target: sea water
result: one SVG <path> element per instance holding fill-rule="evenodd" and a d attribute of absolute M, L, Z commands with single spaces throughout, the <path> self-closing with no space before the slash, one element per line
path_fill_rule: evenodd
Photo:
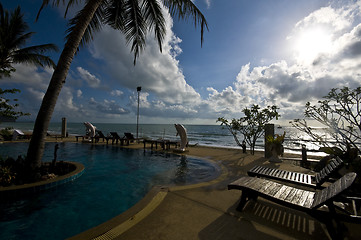
<path fill-rule="evenodd" d="M 57 161 L 66 160 L 80 162 L 86 167 L 83 175 L 74 181 L 60 186 L 56 188 L 33 196 L 10 202 L 0 201 L 0 239 L 64 239 L 96 226 L 127 210 L 144 197 L 153 186 L 160 185 L 181 185 L 207 181 L 220 175 L 218 166 L 210 162 L 196 158 L 165 153 L 121 148 L 109 145 L 94 145 L 68 142 L 59 144 L 59 148 L 57 156 Z M 26 153 L 28 143 L 9 143 L 0 145 L 0 155 L 7 155 L 15 157 L 19 154 Z M 56 143 L 48 143 L 47 142 L 45 156 L 51 157 Z"/>
<path fill-rule="evenodd" d="M 188 140 L 190 145 L 195 145 L 216 147 L 241 148 L 236 143 L 232 134 L 224 126 L 216 125 L 184 125 L 187 131 Z M 284 141 L 285 152 L 301 153 L 301 145 L 305 144 L 308 150 L 316 150 L 320 147 L 316 142 L 312 142 L 310 138 L 304 133 L 290 126 L 275 126 L 275 134 L 282 134 L 286 131 L 285 143 Z M 140 124 L 138 128 L 138 136 L 142 138 L 178 140 L 181 138 L 177 134 L 174 124 Z M 102 131 L 106 135 L 110 132 L 117 132 L 121 137 L 125 132 L 129 132 L 136 136 L 136 124 L 121 124 L 99 123 L 93 123 L 97 129 Z M 13 123 L 1 123 L 0 128 L 11 127 L 27 132 L 33 130 L 33 123 L 29 122 L 17 122 Z M 83 123 L 71 123 L 67 123 L 67 131 L 69 135 L 84 135 L 86 129 Z M 48 131 L 49 134 L 60 134 L 61 130 L 61 123 L 50 123 Z M 264 138 L 262 137 L 256 141 L 256 150 L 264 150 Z M 317 131 L 325 136 L 325 141 L 328 138 L 326 132 L 321 127 L 314 130 Z M 242 142 L 244 136 L 238 135 L 239 142 Z M 294 149 L 300 149 L 295 151 Z"/>

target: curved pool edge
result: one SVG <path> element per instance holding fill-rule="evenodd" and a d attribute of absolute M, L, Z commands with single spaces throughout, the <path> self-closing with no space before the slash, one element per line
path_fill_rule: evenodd
<path fill-rule="evenodd" d="M 85 169 L 84 165 L 80 163 L 76 162 L 64 161 L 65 162 L 73 165 L 77 168 L 67 174 L 50 179 L 33 183 L 12 186 L 6 187 L 0 187 L 0 194 L 1 198 L 13 198 L 20 197 L 26 195 L 33 194 L 47 190 L 64 184 L 73 181 L 78 178 L 82 175 Z"/>
<path fill-rule="evenodd" d="M 143 198 L 133 206 L 124 212 L 105 222 L 99 225 L 66 239 L 71 240 L 79 240 L 90 239 L 94 240 L 107 239 L 113 239 L 119 236 L 125 232 L 138 223 L 153 212 L 163 201 L 169 192 L 185 190 L 195 188 L 203 187 L 207 186 L 212 185 L 225 180 L 228 175 L 228 169 L 221 164 L 211 160 L 207 159 L 207 160 L 216 164 L 220 167 L 221 174 L 217 177 L 211 180 L 203 182 L 181 186 L 155 186 L 148 192 L 144 198 Z M 200 158 L 204 160 L 206 159 Z"/>

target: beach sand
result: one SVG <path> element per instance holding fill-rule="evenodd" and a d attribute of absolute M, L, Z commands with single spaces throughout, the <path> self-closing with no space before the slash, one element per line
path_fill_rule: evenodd
<path fill-rule="evenodd" d="M 297 161 L 284 161 L 280 163 L 271 163 L 265 159 L 263 152 L 256 152 L 255 156 L 248 153 L 244 154 L 241 149 L 233 149 L 197 146 L 190 146 L 184 154 L 198 157 L 215 162 L 221 166 L 222 173 L 215 179 L 207 182 L 186 186 L 158 186 L 152 189 L 143 200 L 124 213 L 98 226 L 73 237 L 70 239 L 125 239 L 129 240 L 136 239 L 166 239 L 177 240 L 202 239 L 206 240 L 213 239 L 258 239 L 330 239 L 326 226 L 305 213 L 281 206 L 258 197 L 257 202 L 249 201 L 242 213 L 236 210 L 242 191 L 234 190 L 228 190 L 226 185 L 242 176 L 247 175 L 247 171 L 257 164 L 282 169 L 307 173 L 311 170 L 300 167 Z M 361 239 L 360 225 L 347 223 L 346 239 Z M 130 144 L 128 148 L 143 148 L 143 144 Z M 75 138 L 68 138 L 64 141 L 75 141 Z M 286 154 L 286 157 L 295 157 L 294 155 L 290 156 Z"/>

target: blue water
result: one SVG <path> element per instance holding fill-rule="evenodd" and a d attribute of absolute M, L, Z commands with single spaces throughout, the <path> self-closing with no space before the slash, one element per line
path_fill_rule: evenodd
<path fill-rule="evenodd" d="M 225 127 L 218 125 L 184 125 L 187 130 L 188 140 L 190 145 L 194 145 L 231 148 L 240 149 L 241 147 L 237 145 L 231 133 Z M 312 141 L 308 135 L 290 126 L 275 126 L 275 134 L 282 134 L 286 132 L 284 145 L 286 153 L 292 153 L 301 154 L 301 146 L 305 145 L 308 150 L 318 150 L 321 145 L 317 144 L 317 142 Z M 152 139 L 157 139 L 180 140 L 180 136 L 176 136 L 176 130 L 173 124 L 140 124 L 139 127 L 138 136 L 140 137 Z M 102 131 L 105 135 L 110 132 L 118 132 L 120 136 L 123 136 L 124 132 L 132 132 L 136 137 L 136 124 L 122 124 L 100 123 L 93 123 L 97 128 L 97 129 Z M 32 131 L 33 127 L 33 123 L 29 122 L 17 122 L 15 123 L 1 123 L 0 128 L 11 127 L 25 131 Z M 67 132 L 71 135 L 85 135 L 85 127 L 83 123 L 67 123 Z M 61 130 L 61 123 L 51 122 L 48 132 L 52 134 L 60 134 Z M 327 132 L 322 128 L 316 128 L 312 131 L 322 134 L 324 141 L 331 141 L 330 137 Z M 260 137 L 256 142 L 255 150 L 264 150 L 264 138 Z M 323 153 L 308 151 L 308 155 L 326 155 Z M 243 136 L 239 133 L 238 138 L 241 142 L 243 140 Z"/>
<path fill-rule="evenodd" d="M 240 148 L 236 143 L 233 137 L 227 129 L 219 125 L 184 125 L 187 130 L 187 134 L 190 145 L 196 144 L 204 146 L 208 146 L 234 148 Z M 138 137 L 154 139 L 160 139 L 158 138 L 173 140 L 180 140 L 179 136 L 176 136 L 176 130 L 173 124 L 139 124 Z M 290 127 L 275 128 L 275 134 L 282 134 L 286 130 L 286 139 L 292 139 L 285 142 L 285 148 L 301 148 L 301 144 L 306 144 L 309 149 L 314 149 L 319 147 L 309 142 L 303 142 L 300 140 L 309 138 L 303 133 L 298 131 L 294 128 Z M 117 132 L 122 136 L 124 132 L 132 132 L 136 137 L 136 124 L 122 124 L 100 123 L 93 123 L 97 129 L 102 131 L 105 135 L 110 132 Z M 33 123 L 29 122 L 17 122 L 15 123 L 1 123 L 0 128 L 11 127 L 25 131 L 33 131 Z M 67 132 L 71 135 L 85 135 L 85 127 L 83 123 L 67 123 Z M 61 123 L 56 123 L 52 122 L 49 127 L 48 133 L 59 134 L 61 131 Z M 264 140 L 261 136 L 256 143 L 256 149 L 263 150 Z M 243 136 L 238 136 L 240 141 L 243 141 Z"/>
<path fill-rule="evenodd" d="M 163 153 L 140 150 L 124 149 L 117 147 L 102 145 L 90 145 L 78 143 L 61 143 L 58 152 L 58 160 L 76 161 L 85 165 L 85 173 L 75 181 L 35 196 L 9 203 L 1 203 L 0 214 L 0 239 L 63 239 L 74 235 L 100 224 L 125 211 L 145 196 L 148 191 L 155 185 L 180 185 L 208 180 L 218 174 L 218 167 L 208 162 L 195 158 Z M 0 144 L 0 154 L 14 156 L 26 154 L 27 144 L 20 143 Z M 54 143 L 47 143 L 44 158 L 52 160 Z"/>

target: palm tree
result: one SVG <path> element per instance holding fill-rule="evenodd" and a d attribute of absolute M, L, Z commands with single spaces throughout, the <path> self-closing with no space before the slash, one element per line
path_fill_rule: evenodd
<path fill-rule="evenodd" d="M 18 7 L 13 11 L 9 13 L 7 10 L 3 10 L 2 4 L 0 2 L 0 78 L 8 76 L 17 69 L 13 68 L 13 64 L 20 63 L 27 63 L 42 67 L 47 66 L 55 68 L 55 64 L 50 57 L 43 55 L 44 51 L 53 50 L 57 51 L 57 47 L 52 44 L 46 44 L 22 48 L 26 42 L 35 32 L 31 32 L 25 33 L 29 28 L 26 22 L 24 22 L 20 7 Z"/>
<path fill-rule="evenodd" d="M 70 27 L 68 30 L 67 40 L 56 67 L 43 100 L 34 125 L 33 135 L 29 145 L 27 156 L 27 160 L 32 170 L 35 170 L 41 166 L 41 160 L 44 149 L 46 133 L 59 95 L 66 78 L 72 60 L 80 45 L 84 45 L 90 41 L 93 37 L 94 32 L 101 30 L 103 25 L 108 25 L 124 34 L 129 44 L 131 41 L 131 50 L 134 54 L 134 65 L 140 52 L 146 46 L 146 34 L 153 30 L 161 52 L 162 50 L 162 43 L 164 39 L 166 31 L 165 24 L 165 19 L 163 15 L 160 0 L 86 0 L 83 8 L 70 21 Z M 201 44 L 203 40 L 204 27 L 208 29 L 207 23 L 204 16 L 191 0 L 163 0 L 164 7 L 167 7 L 171 15 L 184 20 L 191 16 L 196 26 L 198 23 L 201 28 Z M 66 9 L 79 2 L 78 0 L 69 0 Z M 39 12 L 49 4 L 50 0 L 44 0 Z M 63 3 L 67 1 L 53 0 L 53 5 L 58 6 L 61 1 Z"/>

